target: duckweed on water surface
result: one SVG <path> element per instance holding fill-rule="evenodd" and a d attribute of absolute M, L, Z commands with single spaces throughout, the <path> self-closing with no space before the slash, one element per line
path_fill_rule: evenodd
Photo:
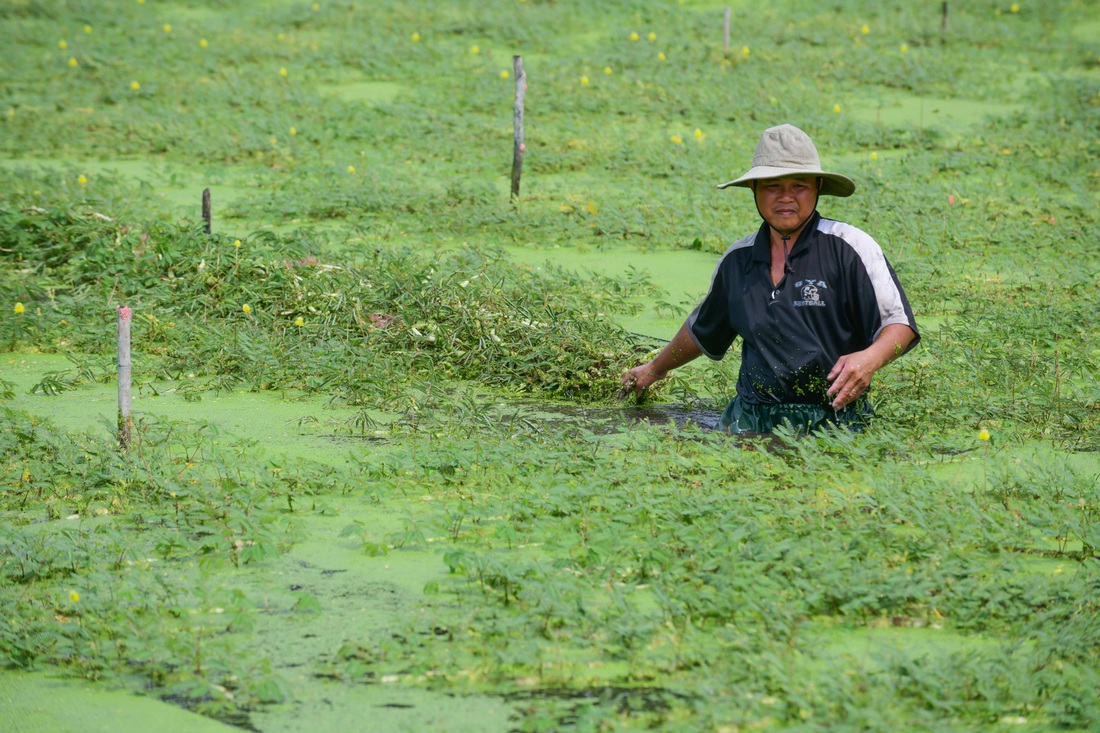
<path fill-rule="evenodd" d="M 0 385 L 0 660 L 13 690 L 34 670 L 136 691 L 224 722 L 265 731 L 344 730 L 368 718 L 392 730 L 1089 730 L 1099 725 L 1098 347 L 1092 313 L 1100 285 L 1096 250 L 1100 68 L 1089 6 L 1069 1 L 1007 7 L 941 4 L 784 1 L 765 8 L 734 4 L 728 54 L 719 7 L 690 2 L 294 3 L 58 3 L 4 5 L 0 141 Z M 735 444 L 692 423 L 635 422 L 638 408 L 611 404 L 621 374 L 670 333 L 702 294 L 718 252 L 757 224 L 751 201 L 712 187 L 743 171 L 762 129 L 786 121 L 810 131 L 826 163 L 853 175 L 861 190 L 822 209 L 871 232 L 899 271 L 923 330 L 922 344 L 876 377 L 877 422 L 866 432 Z M 667 416 L 716 414 L 728 399 L 738 360 L 684 367 L 657 397 Z M 135 444 L 120 454 L 114 436 L 115 306 L 134 309 Z M 528 79 L 524 176 L 519 198 L 509 198 L 514 54 L 522 54 Z M 213 234 L 204 234 L 198 204 L 203 187 L 214 194 Z"/>

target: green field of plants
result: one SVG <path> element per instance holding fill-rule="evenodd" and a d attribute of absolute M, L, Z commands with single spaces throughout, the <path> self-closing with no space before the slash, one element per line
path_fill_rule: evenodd
<path fill-rule="evenodd" d="M 1100 2 L 705 2 L 701 0 L 471 0 L 356 3 L 349 0 L 0 0 L 0 621 L 0 720 L 5 731 L 149 730 L 280 731 L 1082 731 L 1100 729 L 1100 334 L 1092 314 L 1100 297 Z M 670 338 L 705 291 L 720 253 L 760 223 L 748 192 L 714 187 L 747 171 L 761 131 L 788 122 L 809 132 L 826 167 L 857 180 L 854 197 L 822 200 L 819 210 L 874 235 L 896 269 L 923 330 L 920 346 L 876 375 L 870 430 L 737 441 L 709 429 L 733 393 L 739 356 L 683 367 L 642 404 L 616 402 L 621 376 Z M 134 435 L 127 451 L 117 439 L 116 312 L 133 309 Z M 510 195 L 517 54 L 526 74 L 523 175 L 518 198 Z M 213 202 L 209 233 L 200 208 L 204 188 Z"/>

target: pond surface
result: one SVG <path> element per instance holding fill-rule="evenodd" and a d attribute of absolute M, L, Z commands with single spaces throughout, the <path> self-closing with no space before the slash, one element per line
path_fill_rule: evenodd
<path fill-rule="evenodd" d="M 58 679 L 47 674 L 0 670 L 0 719 L 5 733 L 148 733 L 151 721 L 156 721 L 157 733 L 231 733 L 240 729 L 184 710 L 170 703 L 78 680 Z"/>

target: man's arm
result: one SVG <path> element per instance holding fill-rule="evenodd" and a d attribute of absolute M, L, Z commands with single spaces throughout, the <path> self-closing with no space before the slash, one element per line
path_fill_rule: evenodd
<path fill-rule="evenodd" d="M 835 409 L 841 409 L 866 392 L 875 373 L 880 368 L 904 353 L 906 349 L 916 336 L 915 332 L 908 326 L 903 324 L 890 324 L 883 328 L 878 337 L 869 347 L 864 350 L 841 356 L 826 378 L 832 383 L 826 394 L 834 398 L 831 406 Z"/>
<path fill-rule="evenodd" d="M 638 396 L 650 385 L 668 376 L 669 372 L 693 360 L 702 354 L 690 333 L 686 321 L 670 342 L 664 347 L 660 353 L 649 362 L 632 369 L 623 377 L 622 384 L 626 386 L 632 386 Z"/>

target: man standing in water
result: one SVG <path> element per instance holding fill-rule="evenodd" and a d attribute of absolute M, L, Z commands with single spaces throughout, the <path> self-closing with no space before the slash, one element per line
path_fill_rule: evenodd
<path fill-rule="evenodd" d="M 850 196 L 856 184 L 844 175 L 822 171 L 814 143 L 802 130 L 788 124 L 764 131 L 749 171 L 739 178 L 717 187 L 741 186 L 753 190 L 757 208 L 764 221 L 760 229 L 729 246 L 716 267 L 709 292 L 667 346 L 652 361 L 629 370 L 622 383 L 640 396 L 648 386 L 701 355 L 720 360 L 738 335 L 742 340 L 742 360 L 735 395 L 715 427 L 734 433 L 766 433 L 788 420 L 796 430 L 811 431 L 828 422 L 858 430 L 873 413 L 865 395 L 877 370 L 913 347 L 920 340 L 914 317 L 898 279 L 874 239 L 854 226 L 821 217 L 816 210 L 819 195 Z"/>

